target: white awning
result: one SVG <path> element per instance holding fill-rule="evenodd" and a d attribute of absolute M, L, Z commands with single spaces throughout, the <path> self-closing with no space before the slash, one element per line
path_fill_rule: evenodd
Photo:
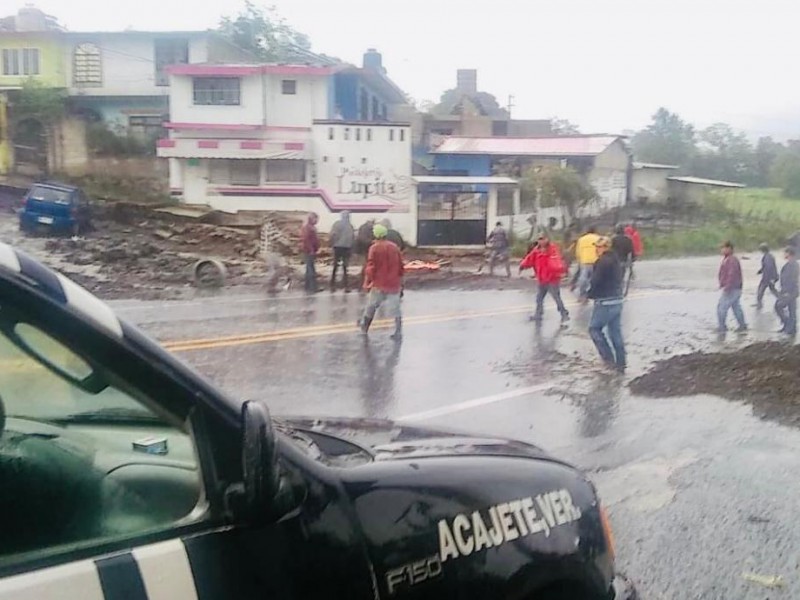
<path fill-rule="evenodd" d="M 158 148 L 157 155 L 160 158 L 198 158 L 221 159 L 282 159 L 305 160 L 306 156 L 304 151 L 289 150 L 281 150 L 269 151 L 265 149 L 257 151 L 244 150 L 202 149 Z"/>
<path fill-rule="evenodd" d="M 159 140 L 157 147 L 157 156 L 161 158 L 188 158 L 225 159 L 279 159 L 302 160 L 308 159 L 308 145 L 303 142 L 286 142 L 258 140 L 202 139 L 190 138 Z"/>

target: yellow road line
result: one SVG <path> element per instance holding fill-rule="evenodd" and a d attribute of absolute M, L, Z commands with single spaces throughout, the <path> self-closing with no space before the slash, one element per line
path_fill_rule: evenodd
<path fill-rule="evenodd" d="M 338 324 L 319 325 L 266 332 L 200 339 L 167 341 L 161 344 L 164 348 L 173 352 L 182 352 L 275 342 L 354 332 L 359 331 L 354 323 L 336 323 Z M 531 311 L 534 306 L 527 304 L 499 309 L 413 316 L 404 319 L 404 325 L 419 325 L 496 316 L 511 315 Z M 629 294 L 628 300 L 678 293 L 670 290 L 658 290 L 658 291 Z M 373 323 L 372 329 L 384 329 L 393 326 L 393 320 L 381 320 Z M 579 306 L 579 302 L 564 303 L 571 307 Z"/>

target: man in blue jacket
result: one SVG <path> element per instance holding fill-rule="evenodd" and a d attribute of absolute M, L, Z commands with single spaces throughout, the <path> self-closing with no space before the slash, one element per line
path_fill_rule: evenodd
<path fill-rule="evenodd" d="M 780 293 L 775 305 L 776 312 L 782 323 L 781 333 L 794 336 L 797 329 L 797 300 L 800 293 L 800 266 L 797 261 L 795 248 L 790 246 L 785 251 L 786 262 L 780 271 Z"/>
<path fill-rule="evenodd" d="M 757 273 L 762 276 L 758 286 L 756 308 L 760 311 L 763 307 L 763 298 L 768 288 L 777 298 L 779 295 L 775 285 L 778 280 L 778 272 L 775 259 L 766 243 L 761 243 L 758 248 L 762 253 L 761 267 Z"/>
<path fill-rule="evenodd" d="M 611 240 L 606 237 L 601 237 L 594 243 L 599 257 L 592 270 L 588 297 L 595 302 L 589 326 L 589 333 L 603 361 L 610 367 L 621 373 L 626 369 L 626 353 L 621 326 L 623 302 L 623 267 L 616 252 L 611 249 Z M 604 328 L 609 332 L 607 337 Z"/>

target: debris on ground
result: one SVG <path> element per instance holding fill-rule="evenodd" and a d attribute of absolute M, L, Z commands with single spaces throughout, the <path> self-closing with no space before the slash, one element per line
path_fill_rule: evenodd
<path fill-rule="evenodd" d="M 256 285 L 273 291 L 296 288 L 303 279 L 302 258 L 300 254 L 300 228 L 306 216 L 306 212 L 273 212 L 245 211 L 229 214 L 203 207 L 143 204 L 124 201 L 95 202 L 92 206 L 92 230 L 81 237 L 50 237 L 47 232 L 32 236 L 19 233 L 17 211 L 21 206 L 21 190 L 0 188 L 0 240 L 16 246 L 71 277 L 94 293 L 106 298 L 154 298 L 177 297 L 198 281 L 219 285 L 218 269 L 203 269 L 202 278 L 195 271 L 200 261 L 217 261 L 225 266 L 224 285 L 229 286 Z M 474 274 L 477 266 L 483 259 L 483 251 L 474 249 L 440 249 L 408 248 L 405 253 L 407 264 L 406 288 L 493 289 L 528 289 L 531 281 Z M 326 233 L 321 232 L 317 265 L 321 284 L 331 276 L 332 256 Z M 359 270 L 361 260 L 355 257 L 351 267 Z"/>
<path fill-rule="evenodd" d="M 653 397 L 669 397 L 708 394 L 735 400 L 742 400 L 752 405 L 755 413 L 759 416 L 800 425 L 800 346 L 772 341 L 753 344 L 736 351 L 713 353 L 698 352 L 673 357 L 659 362 L 647 373 L 631 381 L 628 388 L 635 394 Z"/>
<path fill-rule="evenodd" d="M 780 575 L 770 575 L 770 576 L 744 572 L 746 573 L 742 573 L 742 578 L 746 581 L 758 584 L 770 589 L 781 588 L 785 586 L 785 583 L 783 579 Z"/>

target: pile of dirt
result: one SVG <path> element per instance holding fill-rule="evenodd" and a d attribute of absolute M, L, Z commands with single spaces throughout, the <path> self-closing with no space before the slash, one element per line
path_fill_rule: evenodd
<path fill-rule="evenodd" d="M 629 382 L 630 389 L 634 394 L 655 397 L 688 396 L 702 394 L 709 394 L 750 403 L 759 416 L 776 419 L 794 424 L 800 423 L 800 346 L 775 342 L 760 342 L 734 352 L 714 353 L 700 352 L 673 357 L 659 362 L 647 373 Z"/>

